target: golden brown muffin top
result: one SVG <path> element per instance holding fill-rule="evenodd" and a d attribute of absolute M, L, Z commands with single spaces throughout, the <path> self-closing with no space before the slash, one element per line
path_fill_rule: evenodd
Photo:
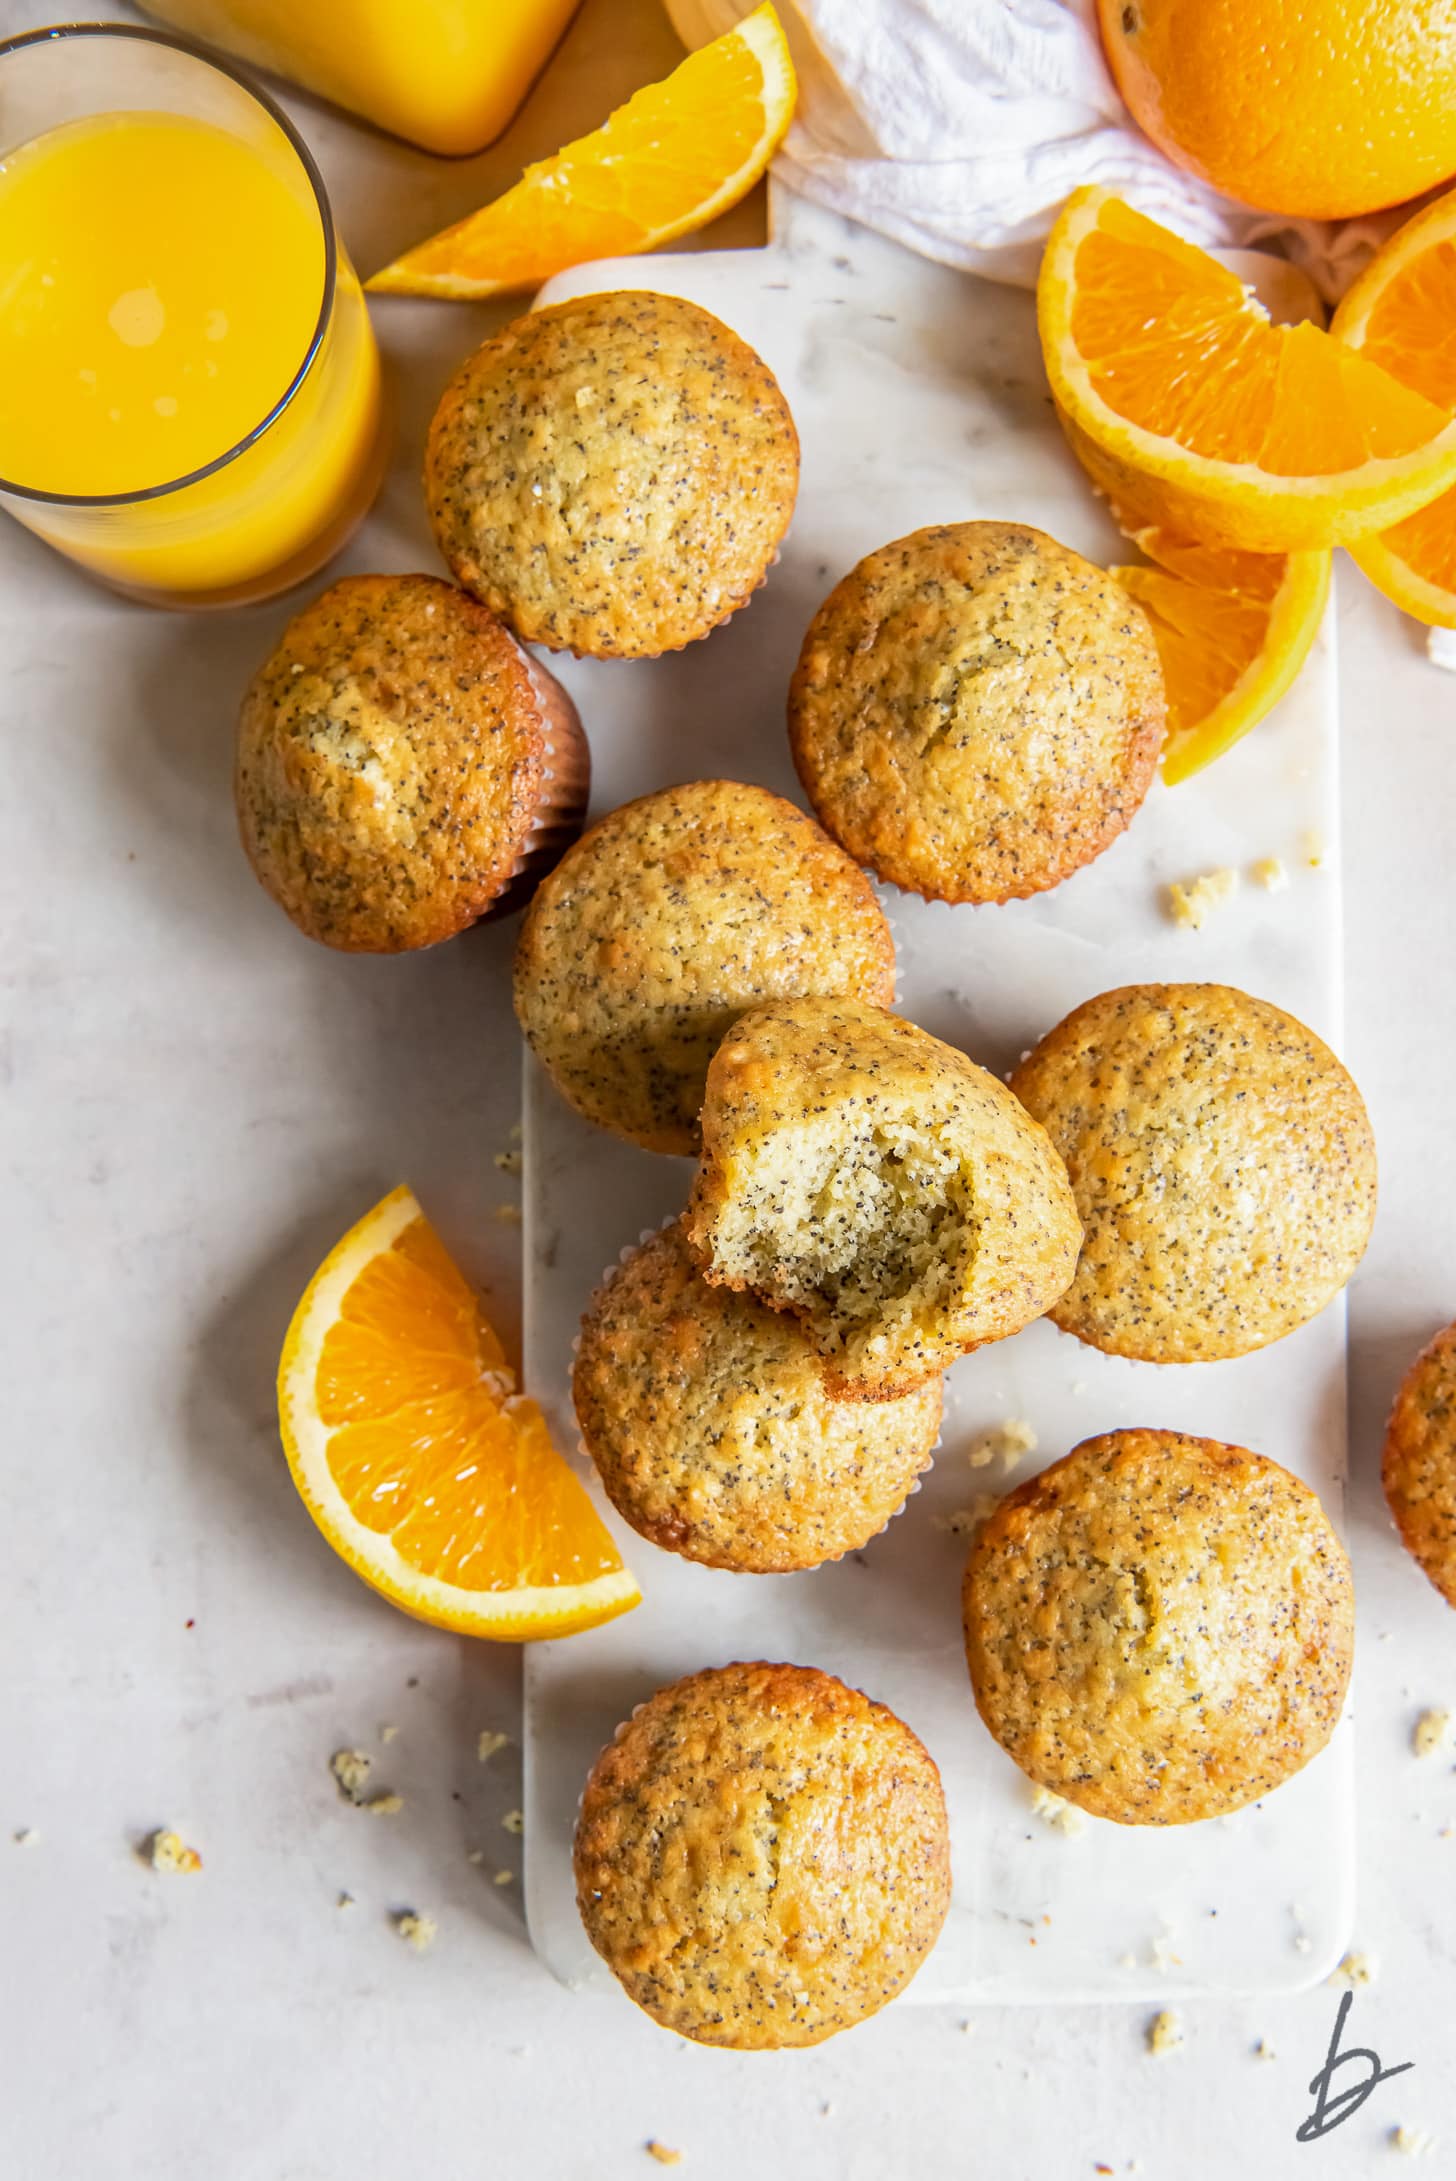
<path fill-rule="evenodd" d="M 551 768 L 545 721 L 554 702 L 570 704 L 487 609 L 448 582 L 424 575 L 360 575 L 342 579 L 296 615 L 245 693 L 238 726 L 235 791 L 243 845 L 262 885 L 307 936 L 348 951 L 391 952 L 431 945 L 467 927 L 505 890 L 532 826 Z"/>
<path fill-rule="evenodd" d="M 768 367 L 740 337 L 695 303 L 646 291 L 626 290 L 583 297 L 525 314 L 479 348 L 448 385 L 430 428 L 424 471 L 428 510 L 439 548 L 458 579 L 530 641 L 600 657 L 651 657 L 702 637 L 731 616 L 760 584 L 790 520 L 798 482 L 798 440 L 786 403 Z"/>
<path fill-rule="evenodd" d="M 1086 1233 L 1075 1280 L 1050 1313 L 1058 1325 L 1107 1352 L 1158 1362 L 1190 1362 L 1237 1356 L 1273 1342 L 1315 1316 L 1347 1282 L 1367 1246 L 1376 1202 L 1376 1148 L 1360 1093 L 1341 1064 L 1312 1031 L 1270 1003 L 1216 983 L 1124 986 L 1084 1002 L 1047 1036 L 1011 1078 L 1011 1088 L 1048 1131 L 1066 1163 Z"/>
<path fill-rule="evenodd" d="M 710 1065 L 702 1116 L 703 1155 L 683 1221 L 687 1239 L 709 1281 L 752 1291 L 801 1317 L 825 1361 L 830 1392 L 873 1400 L 899 1395 L 974 1346 L 1006 1336 L 1046 1310 L 1071 1279 L 1081 1234 L 1066 1173 L 1047 1136 L 997 1078 L 915 1025 L 856 999 L 814 997 L 768 1002 L 743 1014 Z"/>
<path fill-rule="evenodd" d="M 594 1297 L 583 1322 L 572 1388 L 583 1437 L 614 1506 L 633 1527 L 656 1544 L 708 1565 L 767 1573 L 814 1567 L 863 1546 L 896 1513 L 931 1460 L 940 1425 L 942 1389 L 938 1375 L 899 1401 L 845 1402 L 828 1396 L 814 1347 L 795 1321 L 742 1294 L 703 1281 L 676 1221 L 632 1252 Z"/>
<path fill-rule="evenodd" d="M 736 1016 L 751 1003 L 782 994 L 848 992 L 889 1003 L 894 997 L 894 947 L 869 880 L 803 811 L 761 787 L 708 779 L 661 790 L 613 810 L 581 839 L 537 892 L 521 929 L 515 965 L 515 1007 L 529 1043 L 570 1103 L 585 1117 L 651 1150 L 691 1155 L 698 1145 L 698 1117 L 709 1059 Z"/>
<path fill-rule="evenodd" d="M 938 1770 L 916 1735 L 891 1711 L 815 1668 L 755 1662 L 705 1670 L 661 1690 L 642 1705 L 596 1762 L 585 1789 L 574 1847 L 578 1902 L 588 1936 L 635 2002 L 663 2026 L 704 2044 L 749 2049 L 813 2045 L 877 2011 L 907 1984 L 939 1934 L 949 1902 L 950 1866 L 945 1806 Z"/>
<path fill-rule="evenodd" d="M 821 821 L 857 860 L 909 891 L 952 902 L 999 902 L 1049 889 L 1100 853 L 1129 824 L 1153 780 L 1166 726 L 1162 672 L 1147 619 L 1116 580 L 1038 530 L 1019 524 L 985 521 L 925 528 L 869 554 L 829 595 L 806 635 L 789 698 L 790 741 L 799 775 Z"/>
<path fill-rule="evenodd" d="M 1405 1546 L 1447 1603 L 1456 1606 L 1456 1326 L 1445 1327 L 1418 1356 L 1399 1388 L 1388 1424 L 1383 1457 L 1383 1483 L 1390 1510 Z"/>
<path fill-rule="evenodd" d="M 1033 1780 L 1098 1816 L 1136 1824 L 1182 1824 L 1238 1809 L 1282 1783 L 1322 1749 L 1340 1716 L 1352 1660 L 1354 1600 L 1348 1559 L 1314 1492 L 1278 1464 L 1242 1448 L 1171 1432 L 1137 1429 L 1093 1437 L 1009 1495 L 980 1530 L 967 1561 L 963 1594 L 968 1663 L 977 1706 L 992 1735 Z"/>

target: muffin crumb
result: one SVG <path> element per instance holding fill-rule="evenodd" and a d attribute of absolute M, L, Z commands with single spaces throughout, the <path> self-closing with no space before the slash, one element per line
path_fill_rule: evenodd
<path fill-rule="evenodd" d="M 1389 2140 L 1393 2149 L 1407 2155 L 1416 2156 L 1427 2156 L 1437 2148 L 1438 2138 L 1432 2133 L 1400 2124 L 1390 2131 Z"/>
<path fill-rule="evenodd" d="M 393 1917 L 394 1927 L 401 1939 L 417 1952 L 426 1951 L 433 1945 L 438 1935 L 438 1922 L 429 1914 L 412 1910 L 402 1910 Z"/>
<path fill-rule="evenodd" d="M 1036 1431 L 1025 1419 L 1011 1418 L 972 1441 L 968 1449 L 968 1458 L 972 1469 L 984 1468 L 999 1459 L 1009 1470 L 1023 1455 L 1036 1451 L 1039 1443 Z"/>
<path fill-rule="evenodd" d="M 335 1905 L 337 1910 L 344 1911 L 353 1908 L 356 1904 L 355 1897 L 346 1890 L 341 1890 L 337 1893 Z"/>
<path fill-rule="evenodd" d="M 1377 1975 L 1377 1964 L 1371 1956 L 1361 1951 L 1349 1950 L 1326 1981 L 1329 1985 L 1356 1988 L 1372 1985 Z"/>
<path fill-rule="evenodd" d="M 159 1828 L 149 1835 L 143 1845 L 143 1857 L 155 1871 L 176 1874 L 188 1874 L 198 1872 L 202 1867 L 202 1858 L 196 1849 L 186 1844 L 175 1830 L 168 1828 Z"/>
<path fill-rule="evenodd" d="M 392 1816 L 399 1813 L 403 1807 L 403 1797 L 397 1792 L 380 1792 L 366 1798 L 357 1805 L 367 1813 L 378 1816 Z"/>
<path fill-rule="evenodd" d="M 1276 856 L 1270 856 L 1256 862 L 1252 865 L 1250 874 L 1254 881 L 1271 894 L 1287 889 L 1290 883 L 1288 871 L 1282 860 Z"/>
<path fill-rule="evenodd" d="M 1412 1749 L 1417 1758 L 1427 1758 L 1441 1751 L 1448 1741 L 1451 1718 L 1449 1709 L 1429 1708 L 1420 1714 L 1412 1730 Z"/>
<path fill-rule="evenodd" d="M 668 2147 L 656 2139 L 649 2139 L 645 2146 L 648 2155 L 658 2163 L 665 2166 L 674 2166 L 681 2163 L 683 2155 L 681 2150 Z"/>
<path fill-rule="evenodd" d="M 1267 2037 L 1262 2037 L 1257 2040 L 1252 2049 L 1253 2055 L 1257 2060 L 1273 2062 L 1277 2057 L 1276 2051 Z"/>
<path fill-rule="evenodd" d="M 501 1868 L 494 1873 L 493 1884 L 498 1887 L 505 1887 L 514 1883 L 514 1872 L 507 1868 Z"/>
<path fill-rule="evenodd" d="M 31 1847 L 39 1844 L 41 1839 L 39 1830 L 33 1827 L 28 1826 L 15 1830 L 12 1835 L 12 1840 L 15 1845 L 23 1847 Z"/>
<path fill-rule="evenodd" d="M 1086 1816 L 1081 1810 L 1050 1790 L 1038 1786 L 1033 1789 L 1031 1807 L 1034 1814 L 1041 1818 L 1047 1827 L 1069 1837 L 1076 1837 L 1086 1831 Z"/>
<path fill-rule="evenodd" d="M 1151 2019 L 1146 2028 L 1147 2051 L 1154 2057 L 1163 2058 L 1178 2052 L 1184 2048 L 1185 2038 L 1180 2018 L 1173 2010 L 1163 2010 Z"/>
<path fill-rule="evenodd" d="M 1240 883 L 1236 869 L 1224 867 L 1185 882 L 1171 882 L 1167 889 L 1169 912 L 1174 923 L 1180 927 L 1197 931 L 1203 928 L 1212 912 L 1231 898 Z"/>
<path fill-rule="evenodd" d="M 932 1516 L 932 1527 L 941 1532 L 959 1538 L 972 1538 L 1001 1504 L 1001 1495 L 987 1493 L 979 1495 L 967 1505 L 951 1512 Z"/>
<path fill-rule="evenodd" d="M 499 1171 L 511 1176 L 520 1176 L 523 1163 L 522 1154 L 519 1149 L 512 1148 L 494 1153 L 494 1164 Z"/>
<path fill-rule="evenodd" d="M 519 1809 L 513 1809 L 506 1814 L 501 1821 L 503 1829 L 513 1835 L 522 1835 L 524 1831 L 524 1813 Z"/>
<path fill-rule="evenodd" d="M 523 1213 L 521 1205 L 512 1201 L 498 1203 L 495 1207 L 493 1216 L 500 1223 L 518 1226 L 523 1225 Z"/>
<path fill-rule="evenodd" d="M 368 1753 L 355 1749 L 340 1748 L 332 1755 L 329 1762 L 341 1798 L 355 1805 L 360 1803 L 370 1774 L 372 1761 Z"/>
<path fill-rule="evenodd" d="M 507 1733 L 486 1729 L 479 1732 L 477 1740 L 477 1757 L 479 1762 L 485 1763 L 510 1744 L 511 1737 Z"/>

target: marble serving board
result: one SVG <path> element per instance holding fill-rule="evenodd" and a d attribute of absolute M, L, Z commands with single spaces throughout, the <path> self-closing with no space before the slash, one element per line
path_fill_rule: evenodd
<path fill-rule="evenodd" d="M 1351 1725 L 1293 1784 L 1235 1819 L 1161 1831 L 1090 1821 L 1072 1838 L 1033 1813 L 1030 1786 L 979 1724 L 966 1679 L 957 1604 L 965 1543 L 936 1522 L 1111 1426 L 1169 1426 L 1255 1446 L 1307 1478 L 1339 1520 L 1345 1467 L 1345 1319 L 1341 1303 L 1290 1339 L 1237 1363 L 1167 1369 L 1102 1356 L 1042 1322 L 959 1363 L 950 1374 L 944 1439 L 932 1473 L 883 1535 L 838 1565 L 795 1576 L 752 1577 L 705 1570 L 655 1548 L 610 1518 L 645 1593 L 641 1607 L 601 1631 L 528 1650 L 526 1665 L 527 1906 L 536 1950 L 568 1985 L 609 1982 L 583 1935 L 574 1904 L 569 1844 L 590 1762 L 638 1702 L 680 1673 L 741 1657 L 784 1659 L 828 1669 L 896 1708 L 925 1739 L 944 1776 L 952 1827 L 955 1897 L 940 1943 L 906 1997 L 925 2002 L 1108 2000 L 1296 1990 L 1326 1975 L 1344 1950 L 1353 1906 Z M 759 348 L 785 386 L 803 442 L 802 495 L 781 559 L 749 608 L 705 642 L 656 663 L 565 665 L 593 743 L 596 812 L 665 783 L 719 774 L 798 795 L 784 737 L 785 690 L 809 616 L 835 581 L 866 551 L 924 524 L 987 516 L 1027 520 L 1104 563 L 1127 554 L 1060 440 L 1040 364 L 1031 297 L 943 269 L 798 205 L 765 252 L 668 256 L 583 268 L 550 284 L 543 302 L 613 286 L 651 287 L 701 301 Z M 1335 668 L 1331 622 L 1295 688 L 1265 726 L 1207 774 L 1173 791 L 1157 784 L 1129 833 L 1086 871 L 1035 902 L 954 910 L 883 889 L 898 944 L 900 1011 L 1002 1072 L 1077 1001 L 1129 980 L 1215 978 L 1275 1000 L 1340 1045 L 1340 891 L 1320 843 L 1337 839 Z M 568 1377 L 579 1315 L 606 1265 L 683 1203 L 690 1164 L 640 1153 L 579 1121 L 526 1063 L 525 1374 L 565 1446 L 577 1446 Z M 1198 933 L 1174 926 L 1166 910 L 1168 882 L 1229 866 L 1242 872 L 1241 887 Z M 1039 1444 L 1012 1472 L 971 1468 L 969 1445 L 1008 1417 L 1028 1420 Z M 1249 866 L 1274 855 L 1289 869 L 1287 890 L 1264 891 Z"/>

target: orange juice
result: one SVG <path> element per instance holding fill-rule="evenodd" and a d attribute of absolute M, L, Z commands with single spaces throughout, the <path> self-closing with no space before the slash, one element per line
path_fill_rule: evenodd
<path fill-rule="evenodd" d="M 122 502 L 99 513 L 41 497 L 7 502 L 30 526 L 120 588 L 181 601 L 246 597 L 327 556 L 372 486 L 380 436 L 378 359 L 357 279 L 340 252 L 332 293 L 328 230 L 310 180 L 283 137 L 246 139 L 191 114 L 164 110 L 105 113 L 60 123 L 0 159 L 0 478 L 25 493 Z"/>
<path fill-rule="evenodd" d="M 481 149 L 505 128 L 570 19 L 579 0 L 312 0 L 164 0 L 142 0 L 148 13 L 261 67 L 274 70 L 436 153 L 462 154 Z"/>

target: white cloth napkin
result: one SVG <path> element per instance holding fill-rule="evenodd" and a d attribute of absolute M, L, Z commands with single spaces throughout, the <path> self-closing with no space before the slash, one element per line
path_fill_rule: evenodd
<path fill-rule="evenodd" d="M 1063 200 L 1078 185 L 1094 182 L 1114 188 L 1144 211 L 1206 248 L 1271 245 L 1303 267 L 1328 301 L 1340 295 L 1404 211 L 1348 222 L 1293 220 L 1251 212 L 1175 168 L 1135 127 L 1110 77 L 1097 33 L 1093 0 L 777 0 L 801 81 L 800 107 L 773 171 L 793 190 L 935 259 L 1011 284 L 1033 286 L 1042 243 Z M 756 0 L 665 0 L 674 25 L 690 48 L 718 35 L 747 13 Z"/>

